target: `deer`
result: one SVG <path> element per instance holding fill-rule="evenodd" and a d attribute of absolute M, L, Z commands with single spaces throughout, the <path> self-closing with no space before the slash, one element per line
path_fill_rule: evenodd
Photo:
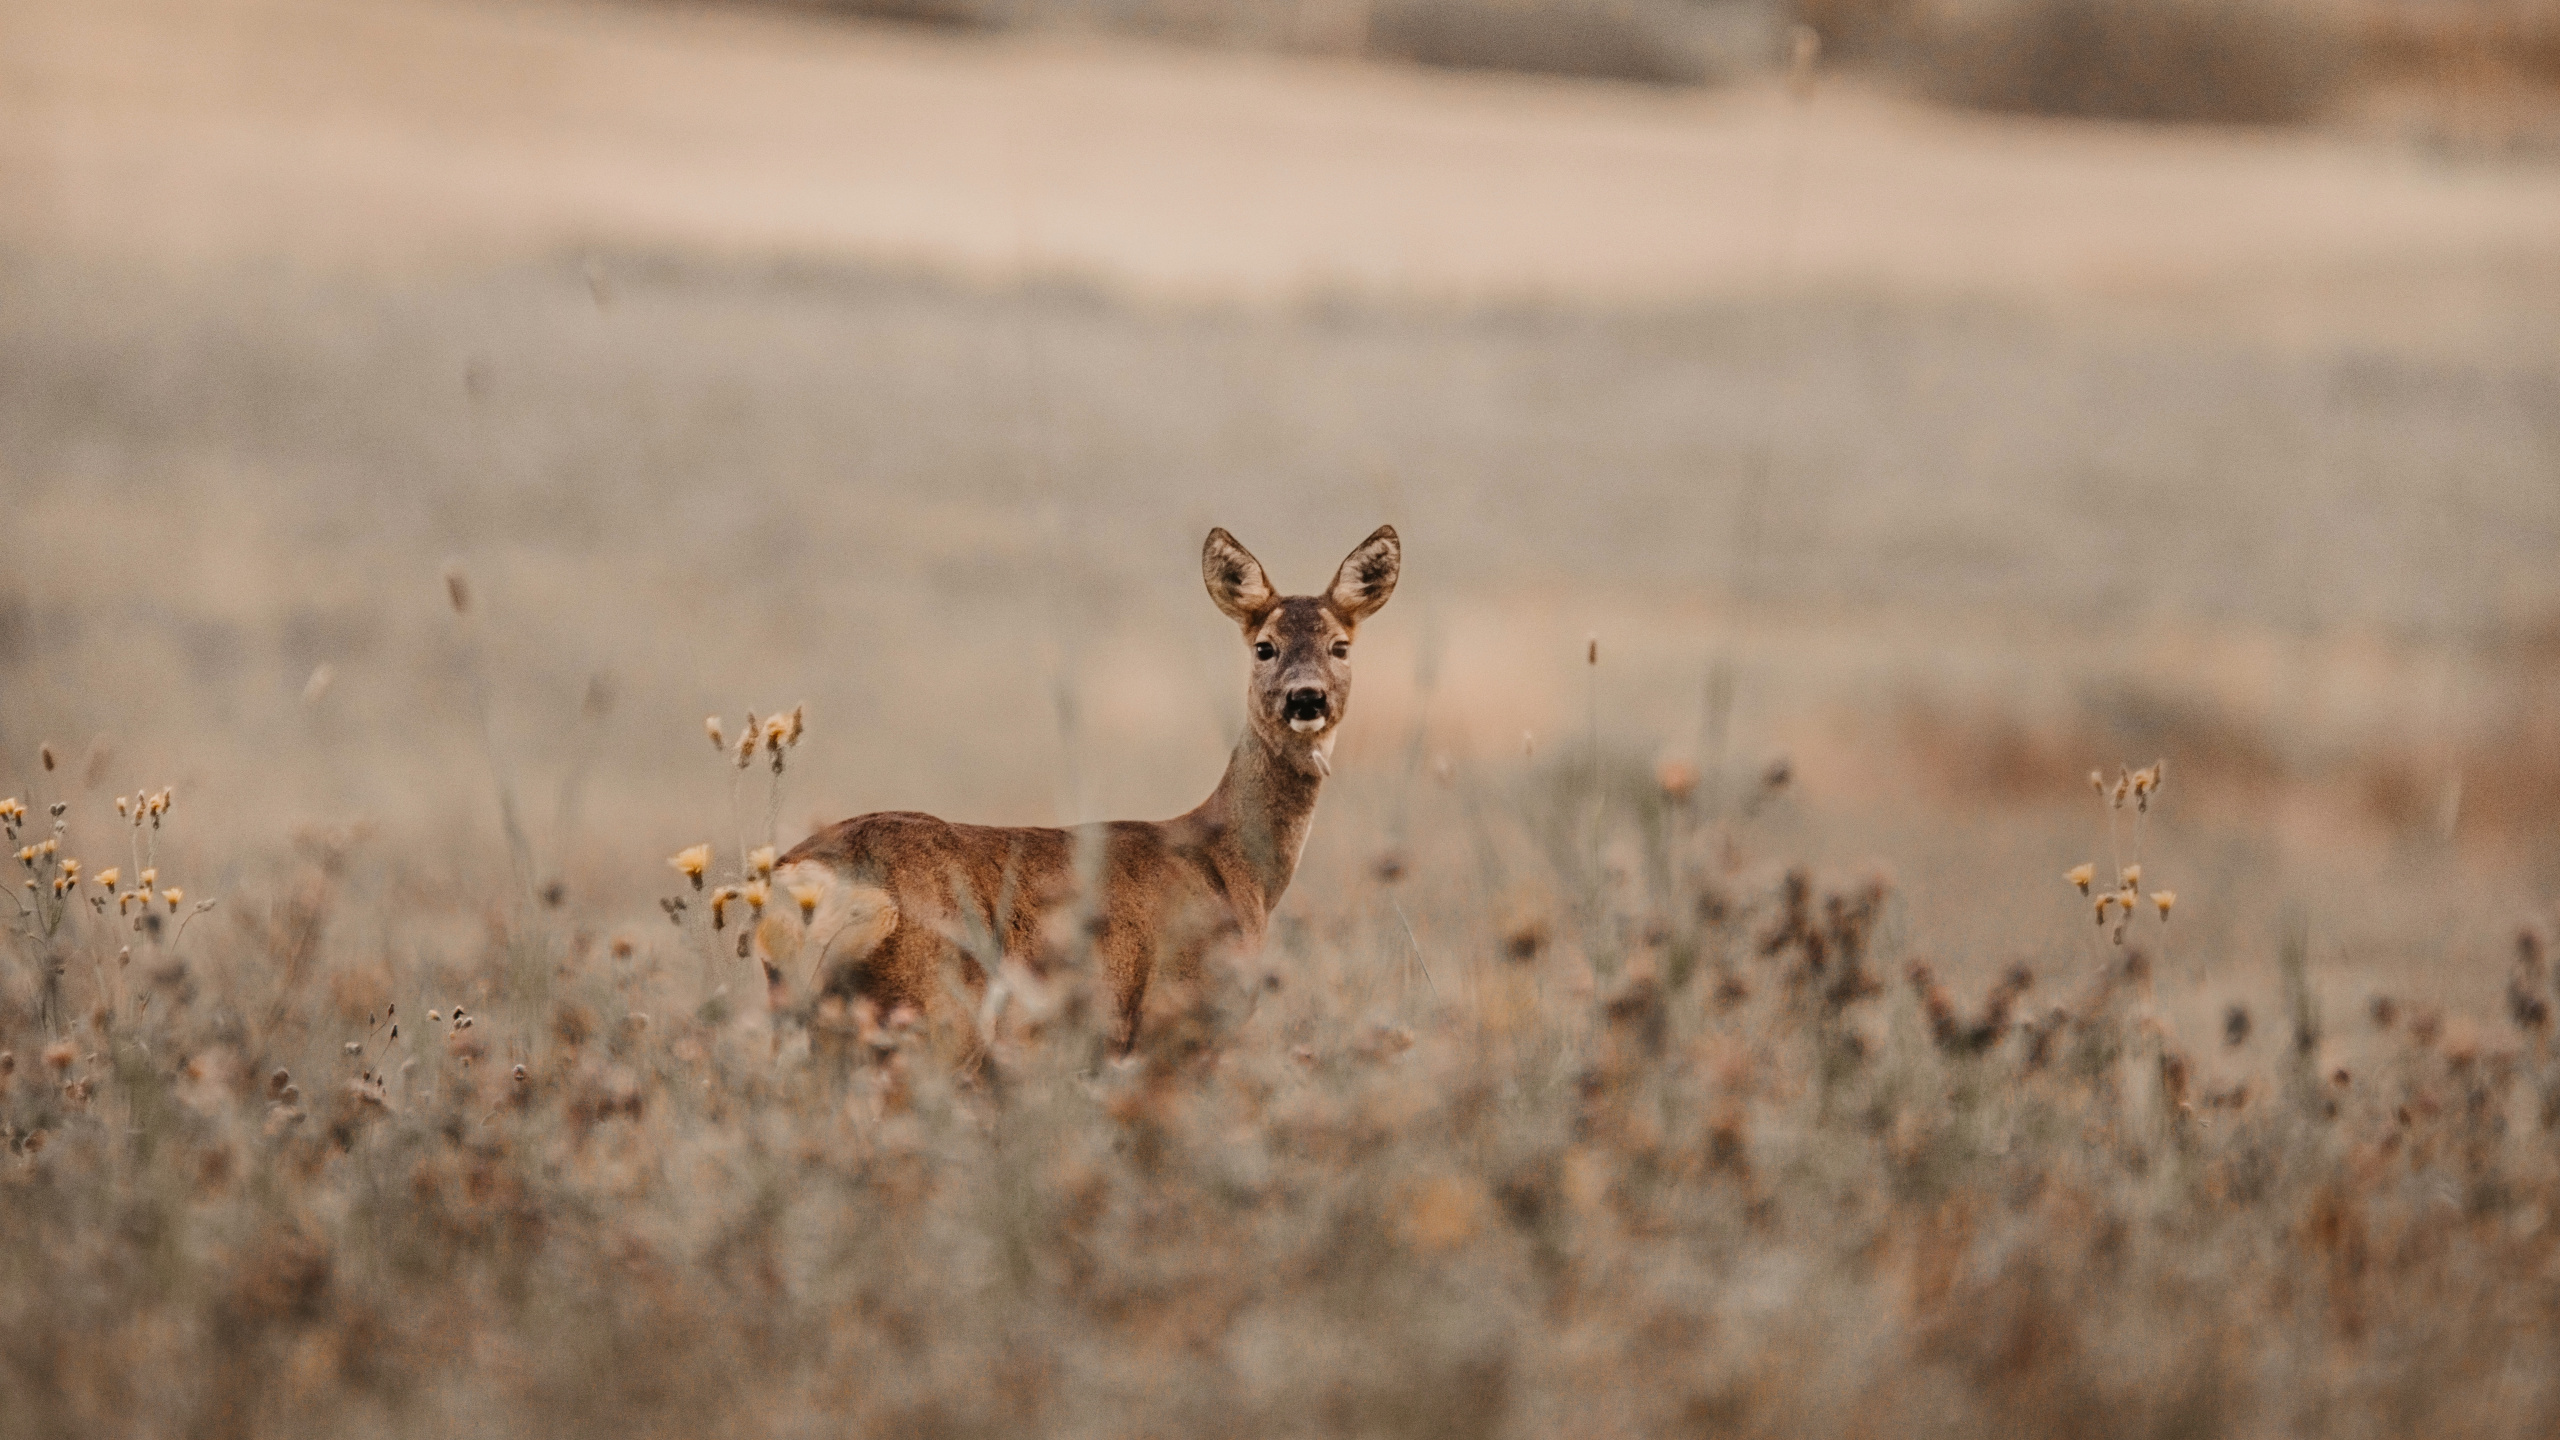
<path fill-rule="evenodd" d="M 771 888 L 798 904 L 770 906 L 753 931 L 771 985 L 875 1005 L 882 1015 L 909 1008 L 968 1055 L 983 1046 L 991 967 L 1049 977 L 1077 953 L 1089 954 L 1110 1037 L 1123 1054 L 1135 1046 L 1150 987 L 1198 984 L 1211 964 L 1256 954 L 1301 859 L 1351 695 L 1351 656 L 1359 627 L 1388 602 L 1401 572 L 1400 537 L 1382 525 L 1349 553 L 1322 594 L 1281 596 L 1259 562 L 1225 528 L 1212 528 L 1202 547 L 1202 574 L 1211 600 L 1239 629 L 1250 660 L 1244 730 L 1215 789 L 1194 809 L 1166 821 L 1110 821 L 1068 828 L 969 825 L 913 811 L 872 812 L 819 829 L 777 861 Z"/>

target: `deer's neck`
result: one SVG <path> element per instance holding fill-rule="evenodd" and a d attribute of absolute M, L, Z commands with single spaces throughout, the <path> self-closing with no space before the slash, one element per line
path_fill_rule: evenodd
<path fill-rule="evenodd" d="M 1319 764 L 1302 751 L 1280 754 L 1249 726 L 1215 791 L 1194 814 L 1208 823 L 1216 835 L 1217 862 L 1250 878 L 1259 894 L 1258 913 L 1245 917 L 1256 931 L 1289 886 L 1310 830 L 1322 777 Z"/>

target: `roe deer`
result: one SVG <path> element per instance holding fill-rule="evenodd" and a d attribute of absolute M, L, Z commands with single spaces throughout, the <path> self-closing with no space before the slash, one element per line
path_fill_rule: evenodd
<path fill-rule="evenodd" d="M 986 951 L 1040 975 L 1071 947 L 1059 928 L 1083 922 L 1123 1049 L 1134 1044 L 1151 980 L 1197 981 L 1214 952 L 1257 948 L 1301 856 L 1349 697 L 1351 648 L 1358 626 L 1386 603 L 1400 574 L 1400 540 L 1384 525 L 1351 551 L 1322 595 L 1282 597 L 1259 564 L 1223 527 L 1209 532 L 1201 561 L 1211 600 L 1238 625 L 1252 656 L 1245 732 L 1215 790 L 1195 810 L 1163 822 L 1120 821 L 1067 829 L 956 824 L 918 812 L 876 812 L 830 826 L 796 845 L 776 867 L 773 890 L 799 902 L 769 907 L 755 934 L 772 970 L 832 995 L 870 998 L 883 1009 L 911 1006 L 974 1050 L 981 1039 L 944 975 L 955 967 L 975 1004 L 987 995 Z"/>

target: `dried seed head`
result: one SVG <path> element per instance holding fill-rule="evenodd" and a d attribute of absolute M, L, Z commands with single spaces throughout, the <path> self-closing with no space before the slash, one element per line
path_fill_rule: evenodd
<path fill-rule="evenodd" d="M 703 724 L 705 732 L 713 748 L 717 751 L 726 752 L 726 741 L 720 716 L 715 715 L 705 717 Z"/>
<path fill-rule="evenodd" d="M 745 769 L 752 761 L 756 750 L 759 732 L 751 715 L 748 725 L 743 729 L 735 745 L 732 756 L 735 767 Z"/>
<path fill-rule="evenodd" d="M 2065 879 L 2073 884 L 2085 895 L 2089 893 L 2096 872 L 2094 862 L 2084 862 L 2066 872 Z"/>
<path fill-rule="evenodd" d="M 747 857 L 747 869 L 754 875 L 760 877 L 769 877 L 775 868 L 777 857 L 775 847 L 768 845 L 752 850 Z"/>
<path fill-rule="evenodd" d="M 171 886 L 163 892 L 164 898 L 171 912 L 175 913 L 180 907 L 183 901 L 185 892 L 181 887 Z"/>
<path fill-rule="evenodd" d="M 2138 864 L 2124 867 L 2120 875 L 2121 888 L 2130 891 L 2138 889 L 2141 881 L 2142 867 Z"/>
<path fill-rule="evenodd" d="M 2149 897 L 2162 920 L 2166 920 L 2177 901 L 2176 892 L 2169 890 L 2153 891 Z"/>
<path fill-rule="evenodd" d="M 711 858 L 711 847 L 707 844 L 697 844 L 681 851 L 669 859 L 668 864 L 686 877 L 694 889 L 700 890 L 704 883 L 704 876 Z"/>
<path fill-rule="evenodd" d="M 820 886 L 804 884 L 789 886 L 788 893 L 796 904 L 804 920 L 812 917 L 823 893 Z"/>
<path fill-rule="evenodd" d="M 806 705 L 805 701 L 795 705 L 787 718 L 786 743 L 795 747 L 800 742 L 805 726 L 805 715 Z"/>
<path fill-rule="evenodd" d="M 761 916 L 770 895 L 770 887 L 764 879 L 758 879 L 748 883 L 741 892 L 753 915 Z"/>
<path fill-rule="evenodd" d="M 115 892 L 121 880 L 121 868 L 112 866 L 101 869 L 94 877 L 95 883 L 111 894 Z"/>

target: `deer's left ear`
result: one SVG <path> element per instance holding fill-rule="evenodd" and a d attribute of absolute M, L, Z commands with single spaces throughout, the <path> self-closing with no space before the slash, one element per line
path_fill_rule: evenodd
<path fill-rule="evenodd" d="M 1401 544 L 1392 525 L 1379 527 L 1342 562 L 1325 597 L 1329 606 L 1349 625 L 1355 626 L 1384 606 L 1394 591 L 1401 569 Z"/>

